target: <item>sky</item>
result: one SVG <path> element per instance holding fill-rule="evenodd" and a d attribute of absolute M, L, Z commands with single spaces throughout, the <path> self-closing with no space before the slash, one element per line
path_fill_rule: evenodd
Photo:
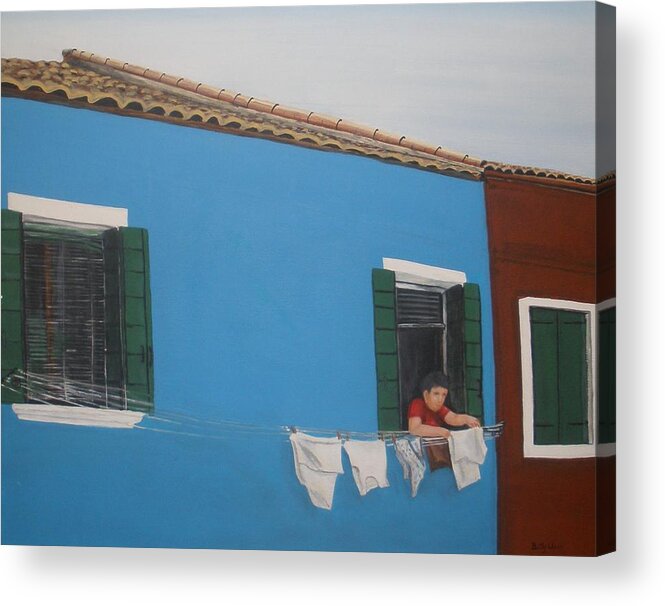
<path fill-rule="evenodd" d="M 3 12 L 1 57 L 60 60 L 63 48 L 78 48 L 274 102 L 340 117 L 486 159 L 554 169 L 594 177 L 616 168 L 595 158 L 595 17 L 594 2 L 343 6 L 43 12 Z"/>

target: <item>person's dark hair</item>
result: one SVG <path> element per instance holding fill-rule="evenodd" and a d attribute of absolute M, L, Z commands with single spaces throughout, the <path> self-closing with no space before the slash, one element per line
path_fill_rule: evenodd
<path fill-rule="evenodd" d="M 421 380 L 420 385 L 420 392 L 421 394 L 426 391 L 430 391 L 436 387 L 442 387 L 448 389 L 449 385 L 447 376 L 441 371 L 433 371 L 427 375 Z"/>

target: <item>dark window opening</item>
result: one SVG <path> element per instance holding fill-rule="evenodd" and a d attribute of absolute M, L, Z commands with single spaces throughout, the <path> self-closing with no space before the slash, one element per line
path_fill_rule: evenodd
<path fill-rule="evenodd" d="M 117 316 L 120 305 L 119 280 L 108 281 L 105 269 L 110 265 L 118 270 L 117 249 L 109 250 L 105 245 L 104 231 L 26 222 L 24 226 L 24 246 L 25 338 L 27 381 L 27 398 L 34 402 L 124 408 L 126 403 L 117 397 L 108 397 L 116 394 L 123 380 L 108 381 L 107 368 L 118 365 L 122 352 L 110 344 L 115 336 L 107 325 L 107 316 Z M 110 260 L 108 255 L 115 255 L 116 259 Z"/>
<path fill-rule="evenodd" d="M 420 381 L 430 372 L 443 369 L 443 329 L 424 327 L 420 328 L 398 328 L 399 369 L 401 424 L 405 430 L 408 426 L 407 412 L 410 402 L 415 398 L 421 396 L 419 385 Z"/>
<path fill-rule="evenodd" d="M 403 430 L 408 428 L 407 412 L 410 402 L 421 395 L 419 388 L 420 381 L 430 372 L 437 370 L 444 370 L 445 346 L 444 302 L 442 289 L 420 287 L 416 288 L 397 286 L 396 293 L 396 305 L 400 406 L 400 425 Z"/>

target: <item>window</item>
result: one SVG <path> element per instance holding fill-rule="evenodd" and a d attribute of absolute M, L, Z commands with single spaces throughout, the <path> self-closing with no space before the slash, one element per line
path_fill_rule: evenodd
<path fill-rule="evenodd" d="M 614 301 L 604 304 L 605 311 L 598 312 L 601 306 L 570 301 L 532 298 L 526 298 L 519 301 L 522 365 L 524 456 L 529 457 L 562 458 L 577 458 L 613 454 L 614 428 Z"/>
<path fill-rule="evenodd" d="M 407 429 L 407 408 L 411 400 L 419 395 L 418 384 L 424 376 L 434 370 L 441 370 L 449 376 L 450 386 L 447 404 L 452 410 L 471 414 L 482 419 L 483 412 L 482 391 L 482 355 L 480 321 L 480 297 L 478 285 L 466 282 L 466 276 L 460 272 L 394 259 L 384 259 L 384 267 L 372 271 L 374 306 L 375 346 L 377 377 L 378 424 L 381 432 Z"/>
<path fill-rule="evenodd" d="M 589 313 L 585 312 L 539 307 L 530 307 L 534 414 L 534 444 L 589 444 L 590 396 Z"/>
<path fill-rule="evenodd" d="M 613 444 L 616 439 L 616 309 L 614 300 L 598 305 L 599 328 L 599 444 Z"/>
<path fill-rule="evenodd" d="M 3 266 L 2 351 L 3 402 L 21 402 L 51 405 L 70 405 L 150 412 L 153 406 L 153 363 L 148 236 L 146 229 L 126 227 L 126 210 L 98 206 L 68 203 L 10 194 L 9 210 L 2 209 Z"/>

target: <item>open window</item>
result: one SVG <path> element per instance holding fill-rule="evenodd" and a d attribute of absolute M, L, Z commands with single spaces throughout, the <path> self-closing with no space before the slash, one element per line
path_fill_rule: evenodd
<path fill-rule="evenodd" d="M 372 270 L 374 305 L 375 347 L 377 378 L 378 422 L 380 431 L 406 430 L 408 424 L 407 409 L 412 399 L 420 395 L 418 388 L 421 379 L 431 371 L 442 370 L 449 378 L 449 395 L 446 405 L 456 412 L 467 413 L 482 419 L 483 413 L 482 386 L 482 353 L 480 319 L 480 295 L 478 285 L 466 282 L 466 276 L 461 272 L 393 259 L 384 259 L 384 267 Z"/>
<path fill-rule="evenodd" d="M 154 398 L 153 359 L 148 235 L 146 230 L 127 226 L 121 209 L 60 202 L 10 194 L 10 209 L 2 209 L 2 354 L 3 402 L 85 407 L 152 412 Z"/>

